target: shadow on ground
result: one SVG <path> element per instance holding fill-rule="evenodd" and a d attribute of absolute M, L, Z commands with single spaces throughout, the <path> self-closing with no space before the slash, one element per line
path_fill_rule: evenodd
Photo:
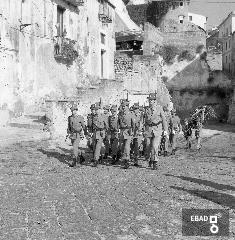
<path fill-rule="evenodd" d="M 65 154 L 64 153 L 62 154 L 58 152 L 54 151 L 50 151 L 46 150 L 40 148 L 40 149 L 37 150 L 45 155 L 47 155 L 48 158 L 55 158 L 57 159 L 62 163 L 69 165 L 71 164 L 71 155 Z"/>
<path fill-rule="evenodd" d="M 207 124 L 203 127 L 206 129 L 213 130 L 221 131 L 224 132 L 235 133 L 235 126 L 233 125 L 227 124 L 217 123 L 215 124 Z"/>
<path fill-rule="evenodd" d="M 214 188 L 218 190 L 224 190 L 235 191 L 235 187 L 233 186 L 221 184 L 206 180 L 189 177 L 181 176 L 175 176 L 170 174 L 166 174 L 164 175 L 169 176 L 179 178 L 183 180 L 188 181 L 202 185 L 203 185 Z"/>
<path fill-rule="evenodd" d="M 202 190 L 196 189 L 195 190 L 183 188 L 184 187 L 179 187 L 171 186 L 171 188 L 179 191 L 183 191 L 195 196 L 211 201 L 222 206 L 232 208 L 230 209 L 235 209 L 235 197 L 232 197 L 234 196 L 228 194 L 211 191 Z"/>

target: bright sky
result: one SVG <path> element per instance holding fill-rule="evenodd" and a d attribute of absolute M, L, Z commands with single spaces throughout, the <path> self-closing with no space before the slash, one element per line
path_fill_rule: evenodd
<path fill-rule="evenodd" d="M 235 0 L 191 0 L 190 7 L 189 11 L 195 13 L 203 15 L 208 17 L 208 25 L 207 29 L 209 29 L 212 27 L 221 23 L 231 11 L 235 11 Z"/>

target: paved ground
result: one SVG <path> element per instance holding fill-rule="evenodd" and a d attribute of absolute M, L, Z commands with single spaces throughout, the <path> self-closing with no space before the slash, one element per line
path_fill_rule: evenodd
<path fill-rule="evenodd" d="M 8 141 L 3 144 L 3 138 L 0 142 L 0 239 L 13 240 L 37 240 L 63 240 L 88 240 L 92 239 L 107 240 L 133 240 L 142 239 L 146 240 L 197 239 L 217 239 L 215 238 L 197 238 L 181 237 L 181 208 L 225 208 L 230 210 L 230 237 L 221 239 L 235 239 L 235 173 L 234 169 L 235 153 L 235 136 L 231 126 L 226 125 L 222 126 L 212 126 L 204 131 L 204 146 L 201 152 L 194 150 L 187 152 L 181 148 L 174 157 L 161 158 L 159 171 L 153 171 L 147 167 L 146 163 L 142 162 L 143 168 L 132 167 L 126 171 L 119 166 L 100 165 L 95 169 L 88 164 L 70 169 L 67 164 L 70 152 L 69 147 L 65 142 L 59 144 L 45 140 L 45 136 L 37 130 L 29 130 L 25 133 L 21 130 L 9 129 L 2 130 L 0 136 L 7 136 Z M 38 137 L 32 139 L 28 137 L 33 135 Z M 14 138 L 14 131 L 18 137 Z"/>

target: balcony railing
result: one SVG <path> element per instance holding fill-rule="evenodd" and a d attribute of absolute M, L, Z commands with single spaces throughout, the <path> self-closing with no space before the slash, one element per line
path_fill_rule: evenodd
<path fill-rule="evenodd" d="M 107 3 L 102 3 L 104 4 L 100 4 L 99 9 L 99 20 L 103 23 L 112 23 L 112 18 L 111 14 L 109 10 L 109 7 Z"/>
<path fill-rule="evenodd" d="M 64 0 L 71 4 L 77 7 L 78 6 L 83 6 L 84 4 L 84 0 Z"/>
<path fill-rule="evenodd" d="M 71 39 L 59 36 L 58 36 L 54 38 L 54 56 L 56 60 L 62 60 L 73 61 L 78 57 L 78 53 L 75 48 L 74 46 L 75 46 L 76 41 L 72 40 Z"/>

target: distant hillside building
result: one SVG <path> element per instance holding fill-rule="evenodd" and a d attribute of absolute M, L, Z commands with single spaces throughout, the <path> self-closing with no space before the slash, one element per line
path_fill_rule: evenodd
<path fill-rule="evenodd" d="M 206 31 L 207 29 L 207 19 L 209 19 L 205 16 L 193 13 L 190 13 L 189 11 L 188 15 L 189 19 L 188 20 L 196 25 L 200 27 Z"/>
<path fill-rule="evenodd" d="M 235 11 L 234 11 L 230 13 L 223 22 L 219 25 L 218 30 L 219 28 L 219 37 L 223 44 L 222 50 L 223 62 L 223 70 L 235 75 L 235 51 L 233 47 L 235 47 L 235 45 L 233 45 L 233 34 L 235 30 Z"/>
<path fill-rule="evenodd" d="M 222 42 L 222 56 L 223 70 L 231 74 L 232 78 L 233 95 L 231 107 L 230 105 L 229 120 L 229 122 L 235 124 L 235 11 L 232 11 L 223 21 L 218 27 L 219 31 L 219 37 Z"/>

